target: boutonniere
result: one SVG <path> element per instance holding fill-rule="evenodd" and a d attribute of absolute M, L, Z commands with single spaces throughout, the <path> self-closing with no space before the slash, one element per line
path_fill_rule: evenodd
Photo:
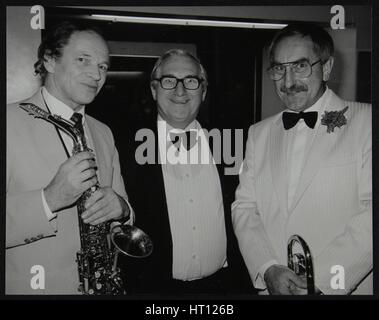
<path fill-rule="evenodd" d="M 343 110 L 339 111 L 333 111 L 327 112 L 327 111 L 322 115 L 321 124 L 327 126 L 327 132 L 329 133 L 334 132 L 334 128 L 336 127 L 340 128 L 347 123 L 347 120 L 344 114 L 347 111 L 348 107 L 347 105 Z"/>

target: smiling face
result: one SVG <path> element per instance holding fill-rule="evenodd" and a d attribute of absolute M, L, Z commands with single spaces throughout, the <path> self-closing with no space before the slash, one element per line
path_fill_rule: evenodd
<path fill-rule="evenodd" d="M 77 31 L 72 34 L 66 46 L 63 47 L 61 56 L 56 58 L 52 57 L 46 57 L 45 67 L 48 72 L 45 85 L 49 92 L 74 110 L 81 106 L 92 102 L 104 84 L 109 63 L 109 53 L 108 48 L 104 40 L 96 33 L 89 31 Z"/>
<path fill-rule="evenodd" d="M 163 119 L 174 128 L 179 128 L 183 129 L 189 125 L 197 116 L 200 105 L 204 101 L 206 94 L 206 90 L 202 83 L 197 90 L 188 90 L 184 88 L 182 82 L 178 82 L 177 87 L 171 90 L 167 90 L 162 88 L 159 81 L 153 80 L 151 84 L 151 89 L 153 98 L 157 102 L 158 112 Z M 200 77 L 200 69 L 196 62 L 189 57 L 185 56 L 172 56 L 163 61 L 157 73 L 157 78 L 164 76 L 172 76 L 181 79 L 190 76 Z"/>
<path fill-rule="evenodd" d="M 301 79 L 287 66 L 286 72 L 282 79 L 275 81 L 276 91 L 280 98 L 288 109 L 299 112 L 304 110 L 310 107 L 321 97 L 325 90 L 325 83 L 329 78 L 333 63 L 332 57 L 325 63 L 321 62 L 316 64 L 312 67 L 312 74 L 307 78 Z M 303 59 L 307 59 L 312 64 L 321 58 L 314 52 L 313 42 L 310 37 L 305 37 L 298 35 L 284 38 L 276 45 L 274 55 L 274 63 L 278 64 L 296 61 Z"/>

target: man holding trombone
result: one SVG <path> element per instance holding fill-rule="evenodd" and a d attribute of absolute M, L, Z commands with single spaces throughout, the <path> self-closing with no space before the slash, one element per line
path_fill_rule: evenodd
<path fill-rule="evenodd" d="M 311 24 L 292 24 L 279 31 L 272 41 L 269 53 L 270 61 L 269 76 L 274 82 L 277 93 L 287 110 L 253 125 L 249 131 L 245 158 L 235 201 L 232 206 L 233 224 L 244 259 L 255 287 L 263 293 L 294 295 L 308 293 L 307 280 L 311 280 L 316 294 L 372 294 L 372 212 L 371 105 L 343 100 L 326 86 L 333 66 L 333 40 L 325 30 Z M 303 258 L 293 252 L 292 240 L 295 234 L 295 244 L 304 250 Z M 296 261 L 300 259 L 300 265 L 291 270 Z M 299 269 L 309 270 L 303 274 Z M 290 238 L 291 246 L 286 248 Z"/>

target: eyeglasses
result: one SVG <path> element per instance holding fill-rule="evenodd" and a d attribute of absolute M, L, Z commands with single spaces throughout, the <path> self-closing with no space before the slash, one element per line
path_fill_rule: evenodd
<path fill-rule="evenodd" d="M 270 78 L 275 81 L 281 80 L 284 76 L 286 73 L 287 68 L 285 67 L 289 66 L 290 67 L 292 72 L 294 72 L 297 77 L 298 78 L 302 79 L 310 77 L 312 73 L 312 67 L 318 63 L 321 62 L 321 58 L 315 62 L 311 64 L 307 59 L 303 59 L 301 60 L 273 65 L 267 70 Z"/>
<path fill-rule="evenodd" d="M 189 76 L 182 79 L 179 79 L 175 77 L 171 76 L 163 76 L 160 78 L 152 79 L 159 81 L 162 88 L 166 90 L 172 90 L 176 88 L 179 82 L 183 83 L 184 88 L 188 90 L 194 90 L 198 89 L 203 79 L 193 76 Z"/>

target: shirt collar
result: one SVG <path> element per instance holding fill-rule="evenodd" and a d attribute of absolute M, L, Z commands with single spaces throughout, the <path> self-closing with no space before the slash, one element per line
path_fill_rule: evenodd
<path fill-rule="evenodd" d="M 49 93 L 46 87 L 42 87 L 42 95 L 51 113 L 51 114 L 60 116 L 64 119 L 66 120 L 70 120 L 70 119 L 74 113 L 74 112 L 71 108 L 61 101 Z M 83 124 L 84 124 L 85 119 L 84 114 L 85 116 L 85 106 L 82 106 L 77 110 L 75 112 L 82 114 Z"/>
<path fill-rule="evenodd" d="M 164 136 L 169 137 L 169 132 L 178 133 L 189 131 L 197 131 L 201 129 L 200 125 L 196 119 L 191 122 L 185 129 L 181 129 L 172 127 L 172 126 L 158 114 L 157 122 L 158 132 L 160 136 Z"/>

